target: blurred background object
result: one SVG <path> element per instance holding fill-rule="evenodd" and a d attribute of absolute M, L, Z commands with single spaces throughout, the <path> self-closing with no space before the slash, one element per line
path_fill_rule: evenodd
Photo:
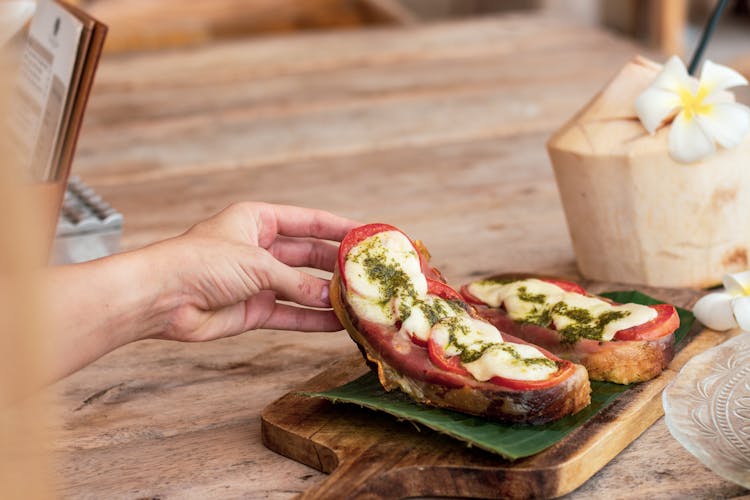
<path fill-rule="evenodd" d="M 40 222 L 42 205 L 22 180 L 8 129 L 7 111 L 11 97 L 17 65 L 16 55 L 3 44 L 14 35 L 10 31 L 20 27 L 33 11 L 28 2 L 9 2 L 0 12 L 8 16 L 0 25 L 6 31 L 0 35 L 0 107 L 4 119 L 0 123 L 0 499 L 38 499 L 53 498 L 49 451 L 50 425 L 54 420 L 51 406 L 45 398 L 29 397 L 43 385 L 50 359 L 43 341 L 43 331 L 47 326 L 44 308 L 40 306 L 40 289 L 36 277 L 38 265 L 43 260 L 44 236 Z"/>
<path fill-rule="evenodd" d="M 77 176 L 73 176 L 69 179 L 60 213 L 51 259 L 52 264 L 62 264 L 84 262 L 116 253 L 120 250 L 120 241 L 122 234 L 123 217 Z"/>
<path fill-rule="evenodd" d="M 109 24 L 111 30 L 106 48 L 108 52 L 150 50 L 194 45 L 214 40 L 240 36 L 252 36 L 300 30 L 351 29 L 382 25 L 425 23 L 477 16 L 501 15 L 518 11 L 540 11 L 556 17 L 572 18 L 583 24 L 603 26 L 635 39 L 664 54 L 676 53 L 688 57 L 716 0 L 568 0 L 564 2 L 547 0 L 208 0 L 70 0 Z M 721 28 L 711 46 L 710 58 L 741 68 L 747 74 L 750 69 L 750 52 L 748 48 L 748 0 L 734 0 L 724 17 Z"/>

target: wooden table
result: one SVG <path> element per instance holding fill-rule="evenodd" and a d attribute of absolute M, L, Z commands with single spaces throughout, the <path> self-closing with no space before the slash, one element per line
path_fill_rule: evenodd
<path fill-rule="evenodd" d="M 178 233 L 231 202 L 245 199 L 319 207 L 361 220 L 390 222 L 427 242 L 437 264 L 453 284 L 493 272 L 525 270 L 576 276 L 574 257 L 544 145 L 546 138 L 590 98 L 637 49 L 607 33 L 546 18 L 512 17 L 402 29 L 310 34 L 224 43 L 191 50 L 122 56 L 102 62 L 73 170 L 125 215 L 124 248 L 131 249 Z M 139 342 L 111 354 L 53 387 L 61 400 L 62 425 L 55 442 L 62 496 L 98 498 L 288 498 L 320 480 L 321 473 L 264 449 L 260 439 L 259 414 L 262 408 L 339 358 L 355 351 L 355 345 L 342 333 L 311 334 L 263 331 L 198 346 L 158 341 Z M 746 492 L 707 470 L 669 435 L 662 419 L 570 497 L 574 498 L 610 498 L 732 497 Z"/>

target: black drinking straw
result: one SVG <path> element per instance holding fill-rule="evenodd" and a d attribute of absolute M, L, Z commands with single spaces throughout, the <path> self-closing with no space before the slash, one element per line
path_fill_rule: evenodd
<path fill-rule="evenodd" d="M 702 57 L 706 47 L 724 10 L 728 3 L 728 0 L 720 0 L 716 5 L 713 12 L 705 26 L 699 43 L 696 48 L 688 68 L 689 75 L 694 75 L 698 65 Z"/>

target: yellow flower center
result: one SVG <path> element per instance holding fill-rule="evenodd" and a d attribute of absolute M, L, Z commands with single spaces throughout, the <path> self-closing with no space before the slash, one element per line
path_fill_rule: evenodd
<path fill-rule="evenodd" d="M 704 99 L 709 93 L 708 89 L 703 85 L 700 85 L 696 93 L 694 94 L 688 89 L 683 87 L 679 91 L 679 95 L 685 117 L 688 121 L 698 114 L 707 114 L 711 112 L 713 105 L 704 103 Z"/>

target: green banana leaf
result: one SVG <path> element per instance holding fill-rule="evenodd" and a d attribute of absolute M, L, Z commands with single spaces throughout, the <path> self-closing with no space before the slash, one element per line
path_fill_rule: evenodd
<path fill-rule="evenodd" d="M 400 391 L 385 392 L 374 373 L 369 373 L 342 386 L 327 391 L 300 393 L 307 396 L 325 398 L 334 402 L 351 403 L 390 414 L 400 419 L 417 423 L 508 459 L 513 460 L 533 455 L 555 444 L 571 432 L 584 424 L 628 390 L 631 386 L 602 382 L 592 382 L 591 404 L 580 412 L 547 424 L 535 425 L 507 424 L 461 413 L 432 407 L 416 403 Z M 601 295 L 621 303 L 633 302 L 648 305 L 661 302 L 637 291 L 606 292 Z M 690 330 L 695 318 L 690 311 L 678 308 L 680 326 L 675 335 L 675 341 L 678 345 Z"/>

